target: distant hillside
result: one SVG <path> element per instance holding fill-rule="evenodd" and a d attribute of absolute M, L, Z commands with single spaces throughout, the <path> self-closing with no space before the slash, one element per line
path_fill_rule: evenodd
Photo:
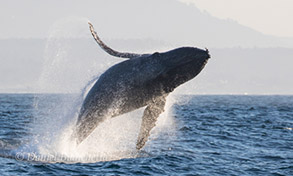
<path fill-rule="evenodd" d="M 162 41 L 176 46 L 181 45 L 188 45 L 204 47 L 215 47 L 219 48 L 232 47 L 286 47 L 293 48 L 293 39 L 276 37 L 265 35 L 250 28 L 241 25 L 234 21 L 228 20 L 221 20 L 201 11 L 193 5 L 187 5 L 176 0 L 125 0 L 121 1 L 117 0 L 87 0 L 81 1 L 63 0 L 37 1 L 33 0 L 21 1 L 12 0 L 1 5 L 0 17 L 1 25 L 0 38 L 20 38 L 24 37 L 43 38 L 48 36 L 48 31 L 57 20 L 64 19 L 59 22 L 59 28 L 54 30 L 63 30 L 64 34 L 71 33 L 76 35 L 76 37 L 90 37 L 87 28 L 87 18 L 95 25 L 96 29 L 101 36 L 106 39 L 150 39 Z M 72 18 L 62 19 L 69 16 Z M 74 25 L 69 25 L 69 23 L 74 23 Z"/>
<path fill-rule="evenodd" d="M 85 39 L 65 40 L 61 39 L 47 43 L 45 40 L 35 39 L 12 39 L 8 40 L 0 40 L 0 92 L 33 92 L 36 90 L 50 92 L 63 92 L 69 90 L 69 92 L 79 91 L 94 75 L 97 75 L 115 63 L 123 61 L 123 59 L 112 57 L 99 48 L 93 39 Z M 240 48 L 218 49 L 209 48 L 212 57 L 204 70 L 198 77 L 182 87 L 177 91 L 178 93 L 203 94 L 242 94 L 246 93 L 251 94 L 293 94 L 293 77 L 292 63 L 293 49 L 275 48 L 258 48 L 244 49 Z M 162 51 L 173 48 L 164 43 L 148 40 L 109 40 L 108 43 L 116 49 L 123 51 L 145 52 L 150 53 L 158 50 Z M 40 74 L 44 77 L 41 87 L 37 87 L 39 82 Z"/>
<path fill-rule="evenodd" d="M 293 75 L 293 71 L 292 66 L 293 62 L 292 58 L 293 54 L 293 49 L 277 48 L 253 48 L 249 49 L 235 48 L 226 49 L 211 49 L 212 57 L 201 75 L 180 90 L 179 92 L 207 94 L 285 94 L 293 94 L 293 79 L 291 78 Z M 189 87 L 195 87 L 194 91 L 190 91 Z"/>

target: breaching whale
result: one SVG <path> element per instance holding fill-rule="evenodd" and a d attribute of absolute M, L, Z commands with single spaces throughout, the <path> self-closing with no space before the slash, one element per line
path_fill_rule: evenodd
<path fill-rule="evenodd" d="M 146 107 L 143 114 L 140 130 L 135 148 L 139 150 L 144 146 L 147 141 L 151 131 L 155 124 L 159 115 L 163 112 L 167 95 L 180 85 L 190 80 L 199 74 L 206 64 L 210 57 L 208 49 L 204 50 L 192 47 L 183 47 L 162 53 L 156 52 L 152 54 L 144 54 L 122 53 L 112 49 L 102 42 L 95 31 L 92 24 L 89 23 L 90 30 L 94 38 L 101 48 L 114 57 L 129 58 L 111 67 L 103 73 L 95 83 L 86 96 L 84 100 L 78 116 L 76 127 L 74 131 L 73 136 L 79 144 L 89 136 L 97 126 L 109 117 L 114 117 L 137 109 L 142 107 Z"/>

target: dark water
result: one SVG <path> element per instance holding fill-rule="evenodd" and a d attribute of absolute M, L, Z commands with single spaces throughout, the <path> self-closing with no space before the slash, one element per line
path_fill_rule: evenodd
<path fill-rule="evenodd" d="M 181 96 L 176 99 L 189 99 L 189 101 L 177 101 L 172 108 L 173 112 L 174 128 L 173 133 L 161 132 L 159 136 L 151 140 L 145 150 L 135 157 L 109 161 L 85 163 L 45 163 L 25 161 L 20 161 L 12 158 L 0 158 L 0 175 L 73 175 L 293 175 L 293 96 Z M 35 114 L 34 95 L 8 94 L 1 94 L 0 99 L 0 146 L 3 150 L 18 147 L 29 140 L 31 133 L 31 125 L 40 114 Z M 53 99 L 57 97 L 63 95 L 54 95 Z"/>

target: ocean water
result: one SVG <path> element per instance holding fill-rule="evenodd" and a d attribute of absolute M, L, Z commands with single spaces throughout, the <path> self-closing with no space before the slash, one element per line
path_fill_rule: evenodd
<path fill-rule="evenodd" d="M 0 175 L 150 175 L 293 175 L 293 96 L 268 96 L 200 95 L 196 96 L 186 95 L 174 96 L 169 102 L 165 112 L 159 120 L 146 146 L 139 153 L 135 149 L 135 142 L 139 128 L 142 110 L 109 120 L 104 123 L 79 147 L 73 145 L 69 142 L 68 137 L 75 122 L 76 116 L 80 102 L 76 95 L 40 94 L 36 95 L 28 94 L 0 94 Z"/>

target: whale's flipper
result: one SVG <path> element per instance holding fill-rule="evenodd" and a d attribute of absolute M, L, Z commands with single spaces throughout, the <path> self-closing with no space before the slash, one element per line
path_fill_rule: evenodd
<path fill-rule="evenodd" d="M 143 54 L 126 53 L 122 53 L 114 50 L 109 47 L 104 43 L 102 41 L 98 36 L 94 29 L 93 25 L 89 22 L 88 22 L 91 33 L 94 38 L 101 48 L 107 52 L 109 54 L 113 56 L 124 58 L 133 58 L 142 56 Z"/>
<path fill-rule="evenodd" d="M 164 108 L 166 100 L 166 96 L 163 96 L 155 98 L 152 102 L 152 103 L 147 106 L 143 114 L 141 126 L 139 135 L 137 140 L 136 149 L 139 150 L 144 146 L 147 141 L 149 136 L 150 136 L 150 132 L 155 125 L 157 119 L 162 112 L 164 112 Z"/>

